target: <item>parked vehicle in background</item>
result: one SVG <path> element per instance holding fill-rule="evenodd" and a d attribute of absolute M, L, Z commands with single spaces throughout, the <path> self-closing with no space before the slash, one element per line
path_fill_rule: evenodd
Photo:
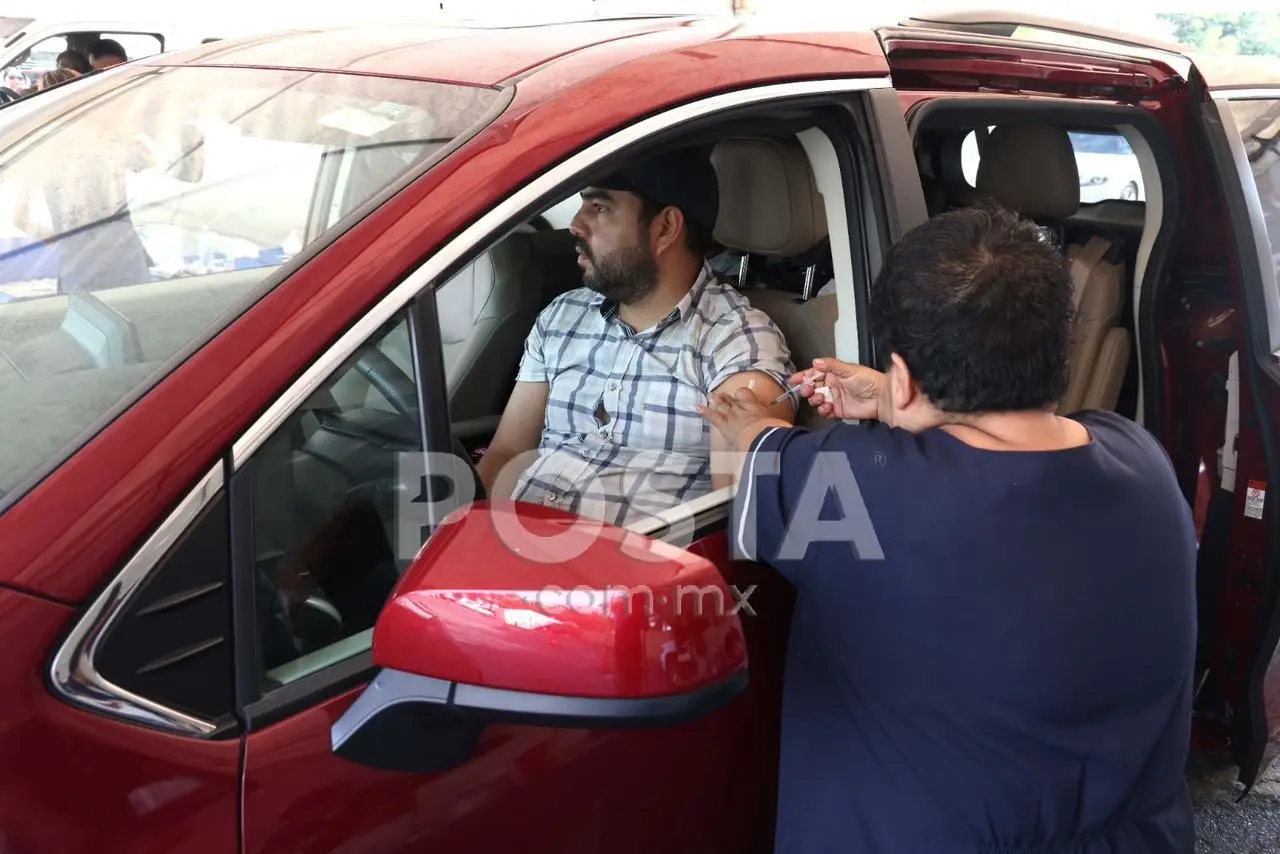
<path fill-rule="evenodd" d="M 798 364 L 821 355 L 874 363 L 865 302 L 887 247 L 926 218 L 993 192 L 1034 220 L 1069 259 L 1080 308 L 1064 411 L 1106 408 L 1143 424 L 1166 447 L 1200 531 L 1196 744 L 1229 750 L 1248 784 L 1272 761 L 1280 730 L 1280 504 L 1280 294 L 1275 263 L 1280 84 L 1213 91 L 1186 56 L 1105 34 L 1086 47 L 1008 36 L 983 19 L 914 20 L 873 32 L 771 27 L 745 20 L 667 17 L 502 29 L 399 26 L 283 33 L 149 56 L 9 107 L 0 129 L 0 222 L 21 245 L 0 254 L 0 269 L 42 283 L 0 306 L 0 832 L 7 850 L 89 854 L 320 852 L 769 852 L 774 814 L 779 696 L 793 592 L 771 569 L 736 559 L 727 488 L 625 529 L 579 521 L 555 506 L 490 504 L 473 474 L 509 397 L 526 336 L 541 308 L 582 280 L 565 219 L 592 180 L 663 146 L 705 145 L 722 179 L 716 239 L 733 259 L 734 282 L 784 330 Z M 1137 198 L 1080 203 L 1084 157 L 1122 157 L 1090 136 L 1123 137 L 1147 180 Z M 147 270 L 119 273 L 109 244 L 125 223 L 147 249 Z M 70 262 L 97 287 L 58 294 L 60 266 Z M 981 133 L 982 176 L 965 172 L 965 140 Z M 832 270 L 830 290 L 814 288 L 817 268 Z"/>
<path fill-rule="evenodd" d="M 1082 203 L 1088 204 L 1113 199 L 1125 201 L 1142 201 L 1144 197 L 1138 158 L 1124 136 L 1118 133 L 1094 133 L 1074 131 L 1069 134 L 1076 157 Z"/>

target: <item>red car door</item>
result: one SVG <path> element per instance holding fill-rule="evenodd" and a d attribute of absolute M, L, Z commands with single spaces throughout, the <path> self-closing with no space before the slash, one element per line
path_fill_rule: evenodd
<path fill-rule="evenodd" d="M 1222 486 L 1226 498 L 1219 503 L 1221 522 L 1231 545 L 1233 560 L 1228 564 L 1222 599 L 1214 617 L 1226 636 L 1213 663 L 1235 688 L 1236 712 L 1231 732 L 1232 756 L 1240 767 L 1240 780 L 1250 787 L 1280 753 L 1280 520 L 1275 500 L 1267 495 L 1280 480 L 1280 369 L 1275 355 L 1280 349 L 1280 85 L 1274 77 L 1258 86 L 1234 85 L 1218 89 L 1204 111 L 1203 127 L 1223 189 L 1224 207 L 1231 224 L 1231 248 L 1236 257 L 1233 272 L 1248 301 L 1243 312 L 1244 327 L 1233 352 L 1221 456 L 1234 475 Z M 1230 69 L 1206 68 L 1211 86 L 1219 79 L 1230 82 Z"/>

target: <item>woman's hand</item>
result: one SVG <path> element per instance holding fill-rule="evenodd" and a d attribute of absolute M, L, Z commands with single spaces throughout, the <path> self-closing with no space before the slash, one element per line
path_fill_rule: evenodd
<path fill-rule="evenodd" d="M 884 374 L 869 367 L 844 362 L 833 358 L 820 358 L 814 360 L 812 369 L 795 373 L 789 380 L 790 385 L 803 384 L 797 393 L 808 401 L 823 417 L 837 419 L 877 420 L 879 416 L 879 400 L 884 381 Z"/>
<path fill-rule="evenodd" d="M 745 451 L 760 432 L 771 426 L 792 427 L 789 423 L 771 415 L 766 403 L 760 401 L 750 388 L 738 388 L 732 396 L 719 392 L 711 392 L 708 403 L 697 407 L 698 412 L 723 435 L 727 442 L 737 451 Z"/>

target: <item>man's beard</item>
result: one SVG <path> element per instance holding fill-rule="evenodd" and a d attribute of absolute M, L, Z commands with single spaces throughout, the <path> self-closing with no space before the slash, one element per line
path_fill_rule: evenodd
<path fill-rule="evenodd" d="M 591 263 L 591 270 L 583 275 L 584 285 L 616 303 L 626 305 L 632 304 L 646 297 L 658 286 L 658 273 L 656 260 L 646 246 L 639 246 L 615 251 L 606 256 L 598 257 L 592 254 L 587 246 L 580 242 L 576 247 Z"/>

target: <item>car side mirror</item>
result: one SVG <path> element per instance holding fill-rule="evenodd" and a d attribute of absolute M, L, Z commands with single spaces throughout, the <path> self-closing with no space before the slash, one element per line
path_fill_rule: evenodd
<path fill-rule="evenodd" d="M 373 661 L 382 670 L 331 728 L 333 750 L 348 760 L 383 769 L 424 773 L 444 770 L 471 757 L 485 726 L 495 723 L 591 728 L 663 727 L 699 718 L 722 707 L 747 687 L 747 647 L 731 589 L 713 563 L 688 551 L 617 528 L 535 504 L 476 502 L 446 518 L 407 570 L 373 629 Z"/>

